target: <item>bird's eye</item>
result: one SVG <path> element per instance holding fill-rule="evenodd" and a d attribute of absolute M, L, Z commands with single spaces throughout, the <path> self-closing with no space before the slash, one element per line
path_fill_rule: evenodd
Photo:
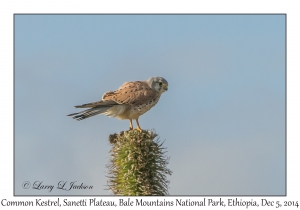
<path fill-rule="evenodd" d="M 162 86 L 162 82 L 159 82 L 159 85 Z"/>

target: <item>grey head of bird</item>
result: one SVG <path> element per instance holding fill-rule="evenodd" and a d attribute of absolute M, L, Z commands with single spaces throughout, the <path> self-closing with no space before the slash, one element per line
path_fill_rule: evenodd
<path fill-rule="evenodd" d="M 148 85 L 154 90 L 160 93 L 161 94 L 166 91 L 168 90 L 168 82 L 162 77 L 152 77 L 147 80 Z"/>

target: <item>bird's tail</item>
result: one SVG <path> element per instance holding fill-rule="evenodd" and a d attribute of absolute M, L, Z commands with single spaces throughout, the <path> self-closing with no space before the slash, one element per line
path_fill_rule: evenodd
<path fill-rule="evenodd" d="M 101 106 L 103 107 L 99 107 L 93 108 L 79 112 L 67 115 L 68 116 L 75 116 L 72 118 L 79 121 L 96 115 L 101 114 L 105 112 L 112 107 L 110 106 Z"/>

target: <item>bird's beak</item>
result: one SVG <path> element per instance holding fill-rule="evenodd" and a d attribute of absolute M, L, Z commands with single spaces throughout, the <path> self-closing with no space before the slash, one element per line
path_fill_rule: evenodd
<path fill-rule="evenodd" d="M 167 85 L 166 87 L 165 85 L 164 90 L 167 91 L 168 89 Z"/>

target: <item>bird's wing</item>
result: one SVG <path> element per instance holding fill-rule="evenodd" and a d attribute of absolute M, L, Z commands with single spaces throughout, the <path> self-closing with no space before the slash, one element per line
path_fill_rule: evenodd
<path fill-rule="evenodd" d="M 149 86 L 145 81 L 138 81 L 134 82 L 127 82 L 122 85 L 119 89 L 113 92 L 108 92 L 104 94 L 102 99 L 105 101 L 107 100 L 110 101 L 114 101 L 119 104 L 138 105 L 144 104 L 149 102 L 155 99 L 158 95 L 158 93 L 150 87 Z"/>
<path fill-rule="evenodd" d="M 74 106 L 77 108 L 86 108 L 101 107 L 111 107 L 118 104 L 119 103 L 114 102 L 116 101 L 110 100 L 101 100 L 99 101 L 93 102 L 85 104 Z"/>

